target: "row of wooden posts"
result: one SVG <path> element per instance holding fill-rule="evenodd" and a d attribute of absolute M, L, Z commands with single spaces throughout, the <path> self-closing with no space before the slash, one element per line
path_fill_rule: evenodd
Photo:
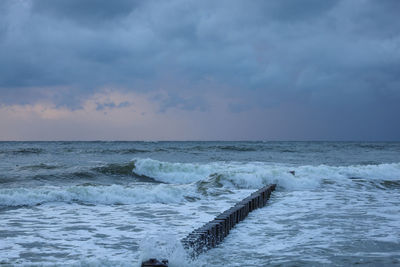
<path fill-rule="evenodd" d="M 244 220 L 251 211 L 265 206 L 272 192 L 275 188 L 276 184 L 264 187 L 251 194 L 250 196 L 237 203 L 236 205 L 220 214 L 211 221 L 190 233 L 188 236 L 181 240 L 184 247 L 189 250 L 192 255 L 196 255 L 206 250 L 214 247 L 221 243 L 225 237 L 229 234 L 230 230 L 238 223 Z"/>
<path fill-rule="evenodd" d="M 203 252 L 220 244 L 229 233 L 234 226 L 245 219 L 249 213 L 256 209 L 264 207 L 269 199 L 271 194 L 275 190 L 276 184 L 271 184 L 273 185 L 266 186 L 258 190 L 239 202 L 234 206 L 218 215 L 211 221 L 193 231 L 187 236 L 181 240 L 184 248 L 188 250 L 189 254 L 194 257 Z M 159 261 L 155 259 L 151 259 L 142 263 L 142 267 L 161 266 L 168 266 L 168 260 Z"/>

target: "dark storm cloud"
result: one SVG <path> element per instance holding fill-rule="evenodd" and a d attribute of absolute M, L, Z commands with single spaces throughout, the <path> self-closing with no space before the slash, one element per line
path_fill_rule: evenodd
<path fill-rule="evenodd" d="M 325 1 L 313 0 L 298 1 L 288 0 L 283 0 L 281 1 L 255 1 L 255 9 L 257 9 L 269 19 L 273 19 L 278 20 L 294 22 L 304 20 L 312 20 L 317 18 L 323 15 L 336 5 L 340 0 L 329 0 Z"/>
<path fill-rule="evenodd" d="M 59 104 L 71 106 L 102 88 L 109 86 L 144 92 L 166 88 L 168 95 L 154 99 L 160 102 L 161 112 L 174 107 L 184 110 L 205 110 L 210 106 L 202 95 L 202 91 L 236 100 L 227 104 L 232 112 L 238 113 L 255 108 L 273 108 L 284 104 L 305 106 L 312 113 L 318 113 L 339 123 L 343 115 L 364 124 L 384 118 L 395 122 L 395 113 L 399 114 L 400 89 L 400 23 L 398 19 L 400 1 L 347 0 L 263 1 L 175 1 L 37 0 L 14 1 L 4 0 L 0 2 L 0 101 L 4 103 L 33 102 L 47 95 Z"/>
<path fill-rule="evenodd" d="M 112 20 L 121 18 L 121 17 L 129 15 L 137 6 L 140 1 L 128 0 L 115 0 L 111 1 L 107 0 L 87 0 L 83 1 L 79 0 L 37 0 L 32 2 L 32 11 L 35 12 L 54 17 L 54 19 L 67 19 L 79 23 L 94 25 L 98 23 L 108 22 Z"/>
<path fill-rule="evenodd" d="M 132 105 L 133 104 L 127 101 L 125 101 L 118 104 L 114 103 L 114 102 L 96 103 L 97 105 L 96 110 L 101 110 L 108 109 L 119 108 L 128 107 Z"/>

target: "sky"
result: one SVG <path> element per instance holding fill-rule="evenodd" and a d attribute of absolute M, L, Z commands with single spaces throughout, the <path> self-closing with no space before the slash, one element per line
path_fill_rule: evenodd
<path fill-rule="evenodd" d="M 256 0 L 250 1 L 223 0 L 217 1 L 165 0 L 0 0 L 0 140 L 313 140 L 400 141 L 400 135 L 400 1 L 396 0 Z"/>

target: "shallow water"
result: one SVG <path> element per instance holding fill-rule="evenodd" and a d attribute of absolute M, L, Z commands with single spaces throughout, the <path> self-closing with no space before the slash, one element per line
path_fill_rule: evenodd
<path fill-rule="evenodd" d="M 126 266 L 139 265 L 141 260 L 149 257 L 168 258 L 172 266 L 224 266 L 307 265 L 348 265 L 353 264 L 400 265 L 400 143 L 312 142 L 0 142 L 0 265 L 95 265 Z M 194 260 L 188 259 L 178 240 L 259 188 L 271 183 L 278 185 L 267 206 L 251 213 L 247 219 L 236 226 L 223 243 Z M 294 169 L 296 176 L 289 174 Z"/>

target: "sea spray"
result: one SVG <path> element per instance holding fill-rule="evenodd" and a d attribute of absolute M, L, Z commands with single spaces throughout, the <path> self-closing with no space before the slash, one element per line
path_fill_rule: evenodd
<path fill-rule="evenodd" d="M 201 262 L 197 262 L 190 257 L 188 253 L 183 247 L 181 242 L 174 235 L 158 233 L 156 236 L 147 236 L 141 241 L 140 250 L 140 258 L 139 263 L 147 260 L 152 258 L 163 259 L 168 259 L 168 267 L 202 266 Z M 140 267 L 140 264 L 136 266 Z"/>

